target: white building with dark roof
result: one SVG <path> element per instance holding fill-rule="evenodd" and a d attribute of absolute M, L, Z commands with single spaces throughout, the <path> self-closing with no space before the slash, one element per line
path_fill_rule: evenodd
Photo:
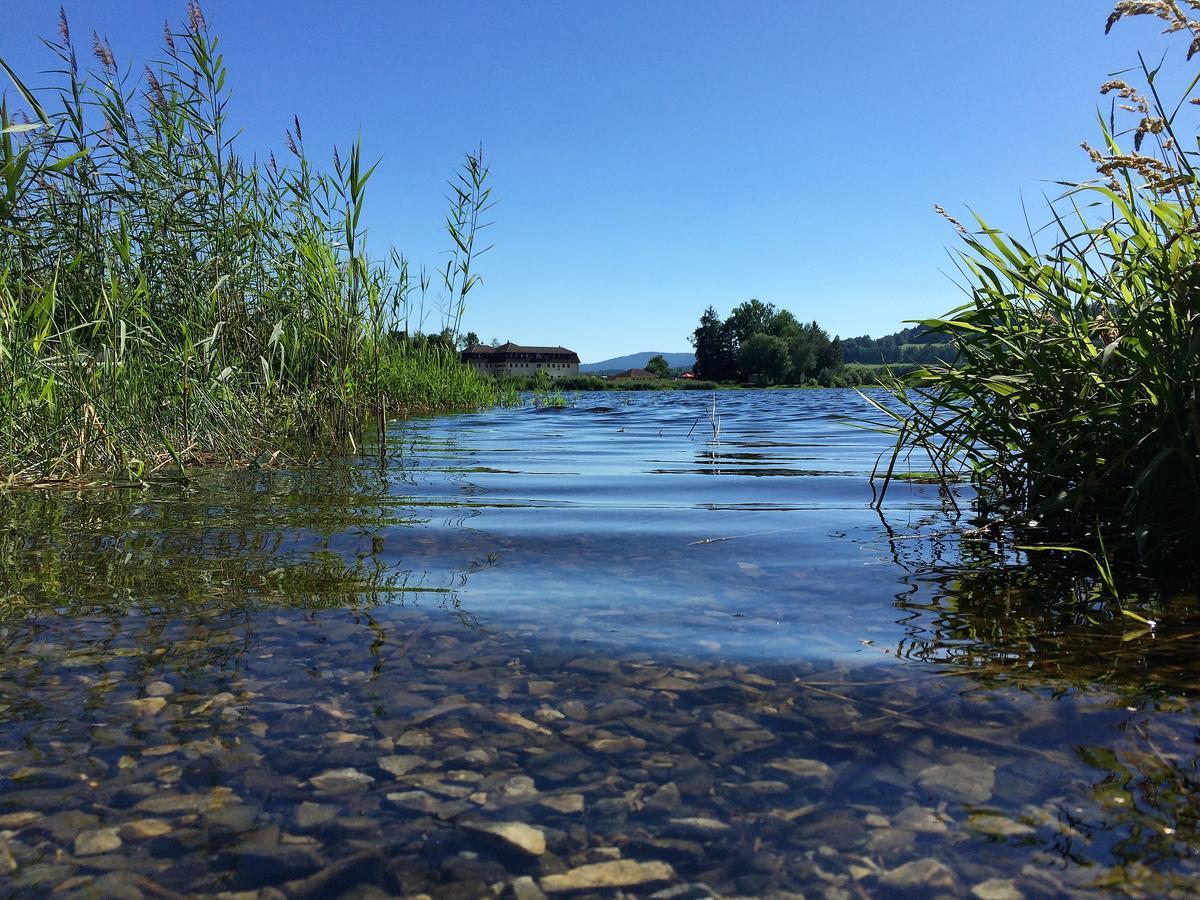
<path fill-rule="evenodd" d="M 477 372 L 495 377 L 533 376 L 543 370 L 551 379 L 579 375 L 580 359 L 575 352 L 560 346 L 554 347 L 524 346 L 508 342 L 495 347 L 484 345 L 475 345 L 464 350 L 461 355 L 462 362 L 473 367 Z"/>

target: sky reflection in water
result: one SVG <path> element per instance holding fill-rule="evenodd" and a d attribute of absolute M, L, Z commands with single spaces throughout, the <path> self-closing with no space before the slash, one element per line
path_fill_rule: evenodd
<path fill-rule="evenodd" d="M 720 394 L 721 440 L 712 443 L 707 394 L 584 394 L 568 409 L 524 408 L 395 424 L 387 467 L 358 463 L 315 470 L 213 475 L 136 494 L 6 498 L 8 529 L 0 539 L 0 591 L 12 598 L 0 628 L 0 819 L 17 891 L 110 889 L 118 876 L 186 892 L 288 884 L 291 895 L 368 883 L 393 892 L 453 894 L 529 876 L 552 888 L 561 873 L 621 858 L 670 865 L 674 875 L 631 886 L 649 893 L 670 881 L 706 883 L 714 893 L 964 891 L 975 885 L 1051 897 L 1098 885 L 1137 894 L 1194 888 L 1194 602 L 1183 593 L 1145 598 L 1157 629 L 1063 599 L 1088 593 L 1086 582 L 1049 570 L 1004 570 L 987 548 L 964 542 L 936 484 L 893 484 L 883 520 L 871 507 L 867 477 L 887 440 L 844 423 L 864 407 L 852 391 L 757 391 Z M 515 820 L 543 829 L 550 849 L 534 859 L 486 834 L 485 824 Z M 167 830 L 147 838 L 135 823 L 150 817 Z M 345 768 L 362 777 L 341 784 L 322 775 Z"/>

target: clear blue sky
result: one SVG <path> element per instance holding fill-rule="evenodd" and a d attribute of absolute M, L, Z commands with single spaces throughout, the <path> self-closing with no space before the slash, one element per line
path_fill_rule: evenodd
<path fill-rule="evenodd" d="M 1095 137 L 1096 88 L 1108 73 L 1134 64 L 1137 45 L 1158 53 L 1166 45 L 1151 21 L 1124 22 L 1106 39 L 1102 26 L 1112 4 L 1103 0 L 920 0 L 846 3 L 679 0 L 570 2 L 393 2 L 357 0 L 204 0 L 208 21 L 222 38 L 234 94 L 232 118 L 245 129 L 244 151 L 279 149 L 293 112 L 300 114 L 309 150 L 346 143 L 361 131 L 368 155 L 383 160 L 370 188 L 369 239 L 378 252 L 392 244 L 435 267 L 444 256 L 442 185 L 466 150 L 482 141 L 495 175 L 494 248 L 481 262 L 482 284 L 472 296 L 464 325 L 484 338 L 569 346 L 588 361 L 639 350 L 681 351 L 704 306 L 723 312 L 750 296 L 775 303 L 843 335 L 888 333 L 906 319 L 938 314 L 961 296 L 942 274 L 954 233 L 930 208 L 937 202 L 958 213 L 968 203 L 999 225 L 1020 227 L 1022 191 L 1036 221 L 1047 179 L 1089 175 L 1078 141 Z M 155 58 L 164 14 L 182 21 L 185 2 L 66 0 L 77 44 L 94 28 L 109 38 L 122 67 Z M 34 36 L 55 34 L 57 2 L 5 0 L 0 53 L 34 84 L 50 59 Z"/>

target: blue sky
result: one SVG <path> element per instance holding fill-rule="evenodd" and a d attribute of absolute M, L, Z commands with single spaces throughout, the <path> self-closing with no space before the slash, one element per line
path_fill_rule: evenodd
<path fill-rule="evenodd" d="M 1108 73 L 1136 64 L 1136 46 L 1160 53 L 1165 44 L 1150 21 L 1123 23 L 1106 39 L 1102 26 L 1112 4 L 1098 0 L 909 0 L 905 2 L 643 2 L 366 2 L 362 0 L 205 0 L 205 14 L 222 40 L 234 95 L 232 117 L 245 130 L 243 151 L 279 149 L 293 113 L 299 113 L 310 151 L 363 137 L 367 155 L 380 158 L 366 215 L 375 251 L 394 245 L 434 268 L 444 259 L 442 187 L 465 151 L 482 141 L 494 173 L 494 249 L 479 263 L 483 281 L 471 296 L 464 326 L 486 338 L 571 347 L 586 361 L 641 350 L 680 351 L 707 304 L 725 312 L 750 296 L 775 303 L 842 335 L 887 334 L 910 318 L 936 315 L 961 297 L 944 274 L 954 231 L 931 211 L 934 202 L 960 213 L 968 203 L 997 225 L 1022 228 L 1021 195 L 1039 224 L 1041 197 L 1051 179 L 1087 177 L 1091 169 L 1077 142 L 1095 137 L 1096 88 Z M 77 43 L 94 28 L 109 39 L 122 67 L 156 57 L 164 14 L 181 21 L 185 2 L 67 0 L 66 8 Z M 0 54 L 33 84 L 50 60 L 34 36 L 55 33 L 57 3 L 6 0 Z"/>

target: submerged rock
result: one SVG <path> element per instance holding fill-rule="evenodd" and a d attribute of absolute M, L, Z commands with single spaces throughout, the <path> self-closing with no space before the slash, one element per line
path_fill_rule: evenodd
<path fill-rule="evenodd" d="M 681 794 L 674 782 L 668 782 L 645 800 L 645 807 L 652 810 L 671 812 L 678 808 L 682 801 Z"/>
<path fill-rule="evenodd" d="M 326 741 L 334 745 L 356 745 L 365 742 L 369 738 L 365 735 L 342 731 L 328 733 L 323 737 Z"/>
<path fill-rule="evenodd" d="M 335 818 L 338 814 L 338 807 L 330 805 L 314 803 L 306 800 L 296 808 L 294 816 L 295 827 L 301 830 L 308 830 L 318 827 Z"/>
<path fill-rule="evenodd" d="M 167 705 L 167 701 L 161 696 L 151 696 L 146 698 L 127 700 L 126 704 L 134 710 L 137 714 L 144 716 L 150 716 L 158 713 Z"/>
<path fill-rule="evenodd" d="M 383 867 L 383 856 L 378 848 L 370 848 L 339 859 L 311 875 L 291 880 L 281 885 L 282 895 L 292 900 L 316 900 L 323 897 L 336 896 L 343 900 L 385 900 L 392 895 L 371 884 L 380 880 Z M 278 890 L 270 889 L 257 893 L 257 900 L 277 900 L 281 896 Z M 355 885 L 347 892 L 343 888 Z"/>
<path fill-rule="evenodd" d="M 474 766 L 480 767 L 489 765 L 496 761 L 498 755 L 496 751 L 490 748 L 475 748 L 463 754 L 463 761 Z"/>
<path fill-rule="evenodd" d="M 91 897 L 102 897 L 106 900 L 140 900 L 146 895 L 138 886 L 139 879 L 134 873 L 115 871 L 98 877 L 83 889 L 84 896 Z"/>
<path fill-rule="evenodd" d="M 909 806 L 895 816 L 895 825 L 916 833 L 931 834 L 945 834 L 948 830 L 947 825 L 935 815 L 933 811 L 919 806 Z"/>
<path fill-rule="evenodd" d="M 188 813 L 204 812 L 225 805 L 239 803 L 240 799 L 227 788 L 217 787 L 206 793 L 193 794 L 165 793 L 157 793 L 137 802 L 134 808 L 139 811 L 157 814 Z"/>
<path fill-rule="evenodd" d="M 727 831 L 730 826 L 713 818 L 705 817 L 682 817 L 670 819 L 670 824 L 681 830 L 701 834 L 713 834 Z"/>
<path fill-rule="evenodd" d="M 402 808 L 424 813 L 435 813 L 440 807 L 440 803 L 427 792 L 418 790 L 387 793 L 386 799 Z"/>
<path fill-rule="evenodd" d="M 585 804 L 584 795 L 577 793 L 568 793 L 559 795 L 543 796 L 537 801 L 542 805 L 561 813 L 566 814 L 578 813 L 583 811 Z"/>
<path fill-rule="evenodd" d="M 760 727 L 758 723 L 740 715 L 721 710 L 712 713 L 712 722 L 714 726 L 723 731 L 747 731 L 758 730 Z"/>
<path fill-rule="evenodd" d="M 901 857 L 910 853 L 915 845 L 916 837 L 915 833 L 904 829 L 884 828 L 879 828 L 870 833 L 865 846 L 866 851 L 880 858 L 892 858 Z"/>
<path fill-rule="evenodd" d="M 396 745 L 402 747 L 413 749 L 419 749 L 432 747 L 433 742 L 433 738 L 428 732 L 416 729 L 406 730 L 396 738 Z"/>
<path fill-rule="evenodd" d="M 983 814 L 970 816 L 968 822 L 969 828 L 990 835 L 1000 837 L 1016 837 L 1032 835 L 1036 830 L 1028 825 L 999 815 Z"/>
<path fill-rule="evenodd" d="M 0 815 L 0 830 L 15 830 L 20 829 L 42 818 L 42 813 L 34 811 L 28 810 Z"/>
<path fill-rule="evenodd" d="M 36 828 L 52 833 L 57 841 L 64 843 L 74 839 L 75 835 L 98 824 L 100 819 L 96 816 L 79 810 L 66 810 L 36 820 Z"/>
<path fill-rule="evenodd" d="M 521 822 L 462 822 L 462 827 L 472 831 L 490 836 L 497 839 L 507 846 L 530 856 L 540 856 L 547 850 L 544 831 Z"/>
<path fill-rule="evenodd" d="M 631 736 L 611 737 L 599 738 L 589 743 L 589 747 L 597 752 L 609 754 L 622 754 L 640 751 L 646 748 L 646 743 L 643 739 Z"/>
<path fill-rule="evenodd" d="M 550 735 L 552 732 L 535 722 L 519 714 L 505 711 L 497 713 L 495 718 L 499 721 L 523 730 L 542 735 Z"/>
<path fill-rule="evenodd" d="M 668 692 L 675 692 L 694 691 L 700 689 L 701 685 L 694 681 L 688 680 L 673 676 L 664 676 L 652 682 L 649 686 L 653 689 Z"/>
<path fill-rule="evenodd" d="M 443 781 L 440 775 L 433 773 L 420 773 L 407 776 L 403 779 L 403 783 L 413 788 L 419 788 L 440 796 L 461 799 L 474 793 L 473 788 L 458 784 L 449 784 Z"/>
<path fill-rule="evenodd" d="M 222 807 L 206 813 L 205 818 L 206 825 L 218 829 L 238 833 L 251 830 L 258 820 L 261 810 L 257 807 L 250 805 L 239 805 Z"/>
<path fill-rule="evenodd" d="M 584 656 L 575 659 L 567 663 L 567 668 L 597 674 L 613 675 L 619 673 L 620 667 L 618 661 L 607 657 L 593 656 Z"/>
<path fill-rule="evenodd" d="M 330 792 L 347 791 L 362 787 L 375 781 L 373 777 L 353 768 L 342 768 L 329 770 L 311 778 L 310 783 L 319 790 Z"/>
<path fill-rule="evenodd" d="M 502 895 L 506 900 L 542 900 L 546 896 L 531 876 L 522 876 L 512 881 L 505 889 Z"/>
<path fill-rule="evenodd" d="M 106 853 L 121 848 L 122 842 L 118 827 L 107 827 L 109 828 L 93 829 L 80 832 L 74 839 L 74 853 L 78 856 L 86 856 Z"/>
<path fill-rule="evenodd" d="M 303 831 L 312 830 L 334 819 L 338 814 L 338 807 L 330 805 L 314 803 L 309 801 L 304 801 L 296 809 L 294 815 L 295 827 Z"/>
<path fill-rule="evenodd" d="M 417 768 L 426 765 L 426 761 L 424 757 L 413 755 L 395 755 L 378 758 L 377 763 L 382 770 L 396 777 L 400 777 Z"/>
<path fill-rule="evenodd" d="M 971 894 L 979 900 L 1023 900 L 1024 894 L 1017 888 L 1011 879 L 991 878 L 972 887 Z"/>
<path fill-rule="evenodd" d="M 592 764 L 588 757 L 581 752 L 571 749 L 548 752 L 532 757 L 525 766 L 528 770 L 539 777 L 554 781 L 560 781 L 568 779 L 588 769 Z"/>
<path fill-rule="evenodd" d="M 140 840 L 151 839 L 163 836 L 173 831 L 171 824 L 162 819 L 152 818 L 147 818 L 126 823 L 120 827 L 120 836 L 127 840 Z"/>
<path fill-rule="evenodd" d="M 659 861 L 641 862 L 630 860 L 615 860 L 581 866 L 560 874 L 547 875 L 541 879 L 541 890 L 551 893 L 600 888 L 630 887 L 671 880 L 676 876 L 671 864 Z"/>
<path fill-rule="evenodd" d="M 824 787 L 831 786 L 834 779 L 834 771 L 829 765 L 818 760 L 801 758 L 788 758 L 790 759 L 775 760 L 768 764 L 767 768 L 784 772 L 802 780 L 815 782 Z"/>
<path fill-rule="evenodd" d="M 712 772 L 707 765 L 695 757 L 686 756 L 679 759 L 671 769 L 670 778 L 675 783 L 682 794 L 693 796 L 705 796 L 712 790 L 713 784 Z"/>
<path fill-rule="evenodd" d="M 595 710 L 592 714 L 592 721 L 603 723 L 613 719 L 644 715 L 647 711 L 642 704 L 628 698 L 620 698 L 604 705 Z"/>
<path fill-rule="evenodd" d="M 948 765 L 933 765 L 921 771 L 917 777 L 917 784 L 922 790 L 948 800 L 970 804 L 978 804 L 985 803 L 991 798 L 995 782 L 995 767 L 990 764 L 978 762 L 962 762 Z"/>
<path fill-rule="evenodd" d="M 650 895 L 650 900 L 719 900 L 720 895 L 707 885 L 703 883 L 691 883 L 677 885 L 659 890 Z M 794 895 L 777 892 L 772 892 L 770 896 L 779 900 L 793 900 L 798 897 L 802 900 L 802 895 Z"/>
<path fill-rule="evenodd" d="M 538 796 L 538 791 L 534 782 L 529 776 L 517 775 L 500 785 L 497 794 L 502 798 L 508 800 L 525 800 Z"/>
<path fill-rule="evenodd" d="M 735 790 L 750 794 L 764 795 L 785 794 L 794 789 L 784 782 L 776 780 L 756 780 L 728 785 Z"/>
<path fill-rule="evenodd" d="M 887 887 L 906 891 L 921 892 L 938 890 L 953 891 L 957 890 L 957 880 L 954 874 L 946 865 L 935 859 L 927 857 L 907 863 L 884 873 L 880 879 L 880 883 Z"/>

